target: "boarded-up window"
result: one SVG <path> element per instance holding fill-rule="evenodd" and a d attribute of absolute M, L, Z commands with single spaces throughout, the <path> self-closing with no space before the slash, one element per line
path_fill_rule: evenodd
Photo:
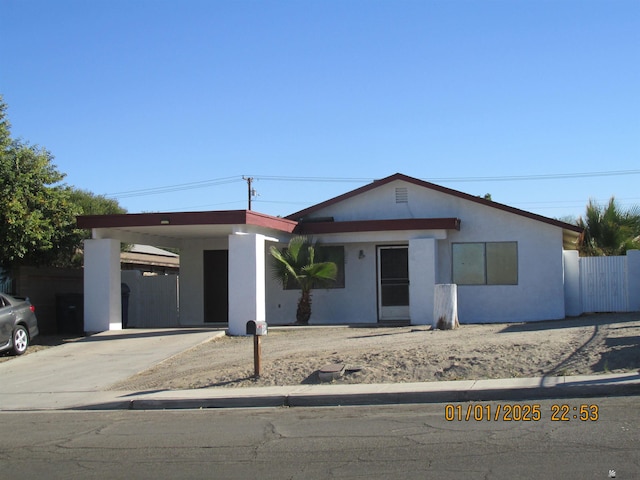
<path fill-rule="evenodd" d="M 486 243 L 455 243 L 452 247 L 453 271 L 453 283 L 460 285 L 516 285 L 518 281 L 518 261 L 517 242 L 490 242 Z"/>
<path fill-rule="evenodd" d="M 483 243 L 458 243 L 453 245 L 453 283 L 461 285 L 474 285 L 485 284 L 485 249 Z"/>
<path fill-rule="evenodd" d="M 492 285 L 516 285 L 518 282 L 518 262 L 517 257 L 518 255 L 516 242 L 494 242 L 486 244 L 487 280 L 487 284 Z"/>

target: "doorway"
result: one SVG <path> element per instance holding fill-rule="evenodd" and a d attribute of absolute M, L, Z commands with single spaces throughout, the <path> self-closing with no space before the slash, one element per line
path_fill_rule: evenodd
<path fill-rule="evenodd" d="M 378 249 L 377 261 L 378 283 L 378 311 L 379 321 L 400 320 L 405 320 L 409 319 L 409 275 L 408 246 L 380 246 Z"/>
<path fill-rule="evenodd" d="M 204 323 L 228 323 L 228 250 L 204 250 L 203 265 L 204 273 L 203 277 L 204 301 Z"/>

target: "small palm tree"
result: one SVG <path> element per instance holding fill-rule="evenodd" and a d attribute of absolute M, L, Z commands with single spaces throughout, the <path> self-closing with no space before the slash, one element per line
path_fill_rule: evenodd
<path fill-rule="evenodd" d="M 586 209 L 585 218 L 580 217 L 577 222 L 578 226 L 584 228 L 584 232 L 580 247 L 581 254 L 588 256 L 613 255 L 625 254 L 627 249 L 638 248 L 638 235 L 640 235 L 640 209 L 636 206 L 626 210 L 621 209 L 613 196 L 606 206 L 601 206 L 591 199 Z"/>
<path fill-rule="evenodd" d="M 284 289 L 292 282 L 296 283 L 302 292 L 298 302 L 296 316 L 296 323 L 305 325 L 309 323 L 311 312 L 311 292 L 313 288 L 327 284 L 335 280 L 337 275 L 337 265 L 333 262 L 316 262 L 316 244 L 308 238 L 303 236 L 295 236 L 289 242 L 287 248 L 280 252 L 275 246 L 271 247 L 270 252 L 273 258 L 273 269 L 274 277 L 282 282 Z"/>

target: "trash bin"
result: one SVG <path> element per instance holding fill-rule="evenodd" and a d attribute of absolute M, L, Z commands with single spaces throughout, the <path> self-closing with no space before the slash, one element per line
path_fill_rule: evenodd
<path fill-rule="evenodd" d="M 80 335 L 84 334 L 84 299 L 83 294 L 70 293 L 68 294 L 60 294 L 56 295 L 56 313 L 57 331 L 61 334 L 75 334 Z"/>
<path fill-rule="evenodd" d="M 125 283 L 121 283 L 121 288 L 122 322 L 122 328 L 126 329 L 128 326 L 128 308 L 130 293 L 130 287 Z"/>

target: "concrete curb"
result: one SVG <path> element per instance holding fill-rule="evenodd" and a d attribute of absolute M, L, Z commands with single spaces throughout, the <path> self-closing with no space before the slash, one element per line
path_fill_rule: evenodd
<path fill-rule="evenodd" d="M 636 373 L 627 374 L 490 380 L 395 384 L 357 385 L 321 385 L 278 387 L 262 387 L 227 389 L 210 389 L 132 393 L 114 392 L 113 400 L 68 408 L 72 410 L 113 410 L 122 409 L 135 410 L 278 407 L 312 407 L 436 403 L 478 401 L 500 401 L 531 400 L 549 398 L 586 398 L 596 396 L 640 395 L 640 374 Z"/>

